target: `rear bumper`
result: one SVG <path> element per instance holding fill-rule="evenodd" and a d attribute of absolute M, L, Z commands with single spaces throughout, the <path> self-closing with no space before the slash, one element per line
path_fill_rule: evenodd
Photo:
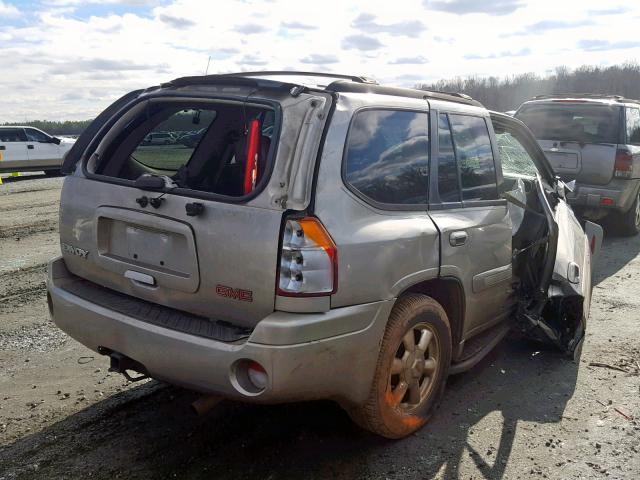
<path fill-rule="evenodd" d="M 567 199 L 570 205 L 577 207 L 585 211 L 599 211 L 603 212 L 612 211 L 624 212 L 628 211 L 632 204 L 637 193 L 639 180 L 635 179 L 627 180 L 615 179 L 605 186 L 597 186 L 581 184 L 577 184 L 575 192 L 569 194 Z M 602 205 L 603 199 L 611 199 L 613 203 Z"/>
<path fill-rule="evenodd" d="M 275 312 L 259 323 L 247 340 L 229 343 L 180 332 L 142 321 L 88 301 L 65 290 L 64 285 L 75 278 L 67 269 L 61 257 L 50 261 L 47 282 L 53 321 L 66 333 L 94 351 L 101 347 L 121 353 L 141 363 L 154 378 L 195 390 L 243 400 L 265 403 L 331 398 L 346 404 L 364 403 L 368 395 L 386 322 L 394 301 L 385 301 L 335 309 L 320 314 L 300 314 Z M 258 394 L 245 390 L 237 377 L 237 366 L 244 360 L 258 361 L 268 373 L 268 386 Z"/>

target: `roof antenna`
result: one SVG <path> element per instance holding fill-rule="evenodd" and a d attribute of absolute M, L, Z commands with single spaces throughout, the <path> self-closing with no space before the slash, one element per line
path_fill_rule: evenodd
<path fill-rule="evenodd" d="M 209 56 L 208 59 L 207 65 L 204 75 L 206 76 L 208 73 L 209 65 L 210 67 L 211 56 Z"/>

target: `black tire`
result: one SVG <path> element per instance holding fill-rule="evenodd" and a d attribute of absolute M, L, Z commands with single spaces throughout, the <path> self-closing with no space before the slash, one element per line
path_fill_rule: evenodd
<path fill-rule="evenodd" d="M 426 295 L 409 294 L 398 299 L 391 313 L 384 335 L 379 355 L 375 374 L 368 400 L 363 405 L 349 409 L 349 413 L 352 419 L 363 428 L 386 438 L 397 439 L 410 435 L 425 425 L 439 404 L 443 394 L 452 354 L 451 331 L 446 313 L 440 304 Z M 423 354 L 420 346 L 425 335 L 425 330 L 430 332 Z M 414 352 L 405 346 L 412 336 L 414 340 Z M 423 379 L 416 379 L 416 375 L 424 375 Z M 392 373 L 400 369 L 402 373 Z M 433 360 L 437 353 L 437 361 Z M 419 394 L 415 394 L 417 387 Z"/>
<path fill-rule="evenodd" d="M 638 192 L 631 207 L 627 212 L 622 214 L 616 219 L 618 230 L 622 235 L 631 236 L 637 235 L 640 231 L 640 192 Z"/>

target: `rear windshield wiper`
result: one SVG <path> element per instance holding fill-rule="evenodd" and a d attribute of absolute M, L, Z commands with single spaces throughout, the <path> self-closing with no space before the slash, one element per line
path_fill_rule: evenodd
<path fill-rule="evenodd" d="M 138 188 L 144 190 L 158 190 L 167 189 L 171 190 L 176 188 L 179 186 L 169 177 L 164 175 L 160 175 L 145 173 L 140 176 L 135 180 L 134 185 Z"/>

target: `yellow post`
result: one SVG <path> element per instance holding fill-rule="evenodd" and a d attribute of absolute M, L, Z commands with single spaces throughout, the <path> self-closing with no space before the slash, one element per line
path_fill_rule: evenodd
<path fill-rule="evenodd" d="M 4 184 L 3 183 L 1 175 L 0 178 L 0 185 Z"/>

